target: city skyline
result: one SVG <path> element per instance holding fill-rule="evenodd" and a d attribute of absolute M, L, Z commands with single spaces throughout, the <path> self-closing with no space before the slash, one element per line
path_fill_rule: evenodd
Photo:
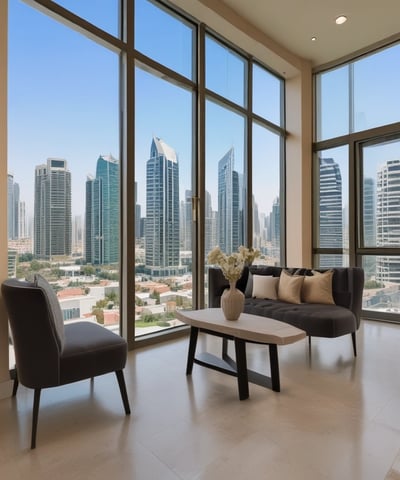
<path fill-rule="evenodd" d="M 119 161 L 111 155 L 100 155 L 97 160 L 96 177 L 89 175 L 86 180 L 86 198 L 81 214 L 71 216 L 71 222 L 74 226 L 74 235 L 85 235 L 85 248 L 84 255 L 88 263 L 99 264 L 118 263 L 118 247 L 114 252 L 114 257 L 108 259 L 104 252 L 104 245 L 111 245 L 118 246 L 118 240 L 115 235 L 119 231 L 117 227 L 107 229 L 114 231 L 114 242 L 105 240 L 107 233 L 100 229 L 109 225 L 110 220 L 100 220 L 101 212 L 109 210 L 115 213 L 108 218 L 119 219 Z M 239 200 L 241 195 L 239 191 L 239 175 L 234 169 L 234 149 L 230 148 L 219 162 L 220 177 L 219 182 L 219 210 L 213 210 L 210 193 L 205 191 L 206 205 L 206 254 L 218 243 L 223 244 L 229 231 L 231 245 L 237 247 L 243 231 L 243 221 L 242 206 Z M 185 218 L 186 225 L 184 229 L 177 229 L 180 234 L 179 242 L 177 242 L 178 250 L 188 250 L 189 238 L 191 242 L 191 211 L 192 205 L 191 190 L 187 189 L 183 192 L 178 187 L 178 211 L 181 219 Z M 169 156 L 178 164 L 178 158 L 174 150 L 158 137 L 154 137 L 152 141 L 152 156 L 157 153 Z M 269 212 L 259 212 L 263 220 L 257 219 L 255 223 L 262 224 L 264 229 L 270 232 L 263 237 L 265 241 L 271 240 L 271 233 L 270 228 L 277 228 L 276 219 L 274 227 L 266 219 L 272 218 L 273 211 L 276 207 L 277 199 L 275 199 Z M 222 228 L 217 234 L 217 224 L 223 225 L 223 218 L 231 218 L 233 211 L 236 211 L 235 233 L 229 228 Z M 110 187 L 113 192 L 114 199 L 113 206 L 102 198 L 106 191 L 110 197 Z M 136 203 L 135 208 L 136 212 L 142 212 L 141 204 Z M 146 221 L 146 216 L 138 219 L 137 226 Z M 185 231 L 185 245 L 182 249 L 182 237 Z M 79 251 L 83 249 L 74 243 L 73 247 Z M 113 166 L 117 169 L 110 177 L 110 172 Z M 82 222 L 84 217 L 84 230 L 79 226 Z M 66 166 L 66 159 L 57 159 L 61 161 Z M 58 160 L 48 158 L 47 162 L 56 161 Z M 69 183 L 72 176 L 68 169 Z M 228 215 L 224 214 L 224 209 L 228 209 Z M 236 243 L 232 244 L 232 238 L 236 238 Z M 280 218 L 278 210 L 278 223 Z M 97 218 L 97 228 L 95 225 Z M 45 167 L 44 163 L 41 168 Z"/>

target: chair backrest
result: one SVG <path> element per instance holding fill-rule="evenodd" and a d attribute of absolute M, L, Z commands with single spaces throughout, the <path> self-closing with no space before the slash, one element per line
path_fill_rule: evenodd
<path fill-rule="evenodd" d="M 58 385 L 60 380 L 59 360 L 64 344 L 64 330 L 61 311 L 56 294 L 46 280 L 39 276 L 32 282 L 22 281 L 15 279 L 8 279 L 3 282 L 1 290 L 7 311 L 13 339 L 18 377 L 21 384 L 31 388 L 44 388 Z"/>

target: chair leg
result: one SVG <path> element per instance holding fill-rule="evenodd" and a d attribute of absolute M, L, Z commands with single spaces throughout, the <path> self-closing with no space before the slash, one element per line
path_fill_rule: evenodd
<path fill-rule="evenodd" d="M 115 372 L 117 377 L 118 382 L 123 403 L 126 415 L 130 415 L 131 411 L 130 412 L 130 407 L 126 389 L 126 386 L 124 378 L 123 372 L 124 371 L 120 370 Z"/>
<path fill-rule="evenodd" d="M 308 343 L 309 351 L 309 355 L 311 355 L 311 336 L 308 336 Z"/>
<path fill-rule="evenodd" d="M 14 380 L 12 394 L 13 397 L 16 396 L 19 384 L 18 377 L 18 373 L 16 369 L 12 372 L 11 379 L 13 379 Z"/>
<path fill-rule="evenodd" d="M 351 334 L 352 338 L 353 350 L 355 358 L 357 355 L 356 336 L 356 332 L 352 332 Z"/>
<path fill-rule="evenodd" d="M 42 389 L 38 388 L 34 390 L 33 415 L 32 416 L 32 423 L 31 444 L 31 449 L 35 449 L 36 447 L 36 436 L 38 420 L 39 409 L 40 399 L 41 390 Z"/>
<path fill-rule="evenodd" d="M 14 379 L 12 394 L 13 397 L 16 396 L 19 384 L 18 379 L 16 376 Z"/>

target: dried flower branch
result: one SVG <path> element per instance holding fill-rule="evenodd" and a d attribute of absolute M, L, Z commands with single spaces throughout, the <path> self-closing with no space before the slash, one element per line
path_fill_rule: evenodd
<path fill-rule="evenodd" d="M 207 258 L 209 263 L 217 265 L 220 267 L 225 278 L 230 282 L 236 282 L 241 277 L 244 266 L 249 265 L 260 255 L 260 251 L 257 249 L 249 248 L 242 246 L 239 247 L 238 251 L 228 255 L 222 252 L 219 246 L 217 246 L 209 253 Z"/>

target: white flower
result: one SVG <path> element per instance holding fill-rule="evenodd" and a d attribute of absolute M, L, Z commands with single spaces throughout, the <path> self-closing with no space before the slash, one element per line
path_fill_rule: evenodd
<path fill-rule="evenodd" d="M 221 269 L 224 276 L 229 282 L 236 282 L 241 277 L 244 266 L 252 263 L 254 259 L 260 255 L 259 249 L 249 249 L 243 246 L 239 247 L 238 251 L 228 255 L 222 252 L 219 246 L 217 246 L 209 253 L 207 258 L 209 263 L 218 265 Z"/>

